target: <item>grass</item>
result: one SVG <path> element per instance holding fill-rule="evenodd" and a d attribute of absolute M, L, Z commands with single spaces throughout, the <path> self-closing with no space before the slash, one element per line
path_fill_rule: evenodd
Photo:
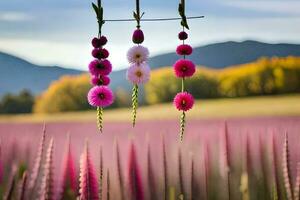
<path fill-rule="evenodd" d="M 220 118 L 243 117 L 270 116 L 300 116 L 300 94 L 296 94 L 294 95 L 266 96 L 262 97 L 237 98 L 233 99 L 222 99 L 202 100 L 198 100 L 192 110 L 188 114 L 188 119 L 199 119 Z M 0 122 L 4 123 L 9 122 L 54 122 L 77 121 L 94 121 L 96 118 L 96 111 L 86 111 L 82 112 L 75 112 L 52 114 L 32 114 L 10 115 L 0 115 Z M 170 102 L 166 104 L 163 104 L 140 107 L 138 110 L 138 120 L 151 120 L 178 119 L 180 113 L 176 110 Z M 121 108 L 123 109 L 104 110 L 104 120 L 109 121 L 131 121 L 131 109 L 127 108 Z"/>

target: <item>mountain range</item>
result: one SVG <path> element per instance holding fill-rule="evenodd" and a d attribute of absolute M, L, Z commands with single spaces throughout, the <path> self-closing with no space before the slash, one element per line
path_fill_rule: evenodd
<path fill-rule="evenodd" d="M 195 48 L 193 54 L 188 57 L 198 65 L 220 69 L 225 67 L 247 63 L 254 61 L 261 57 L 273 57 L 300 56 L 300 45 L 294 44 L 271 44 L 254 41 L 234 42 L 230 41 L 230 42 L 217 43 Z M 84 73 L 84 71 L 64 68 L 56 66 L 39 66 L 28 62 L 20 58 L 4 53 L 0 53 L 0 96 L 6 93 L 16 93 L 23 89 L 28 89 L 35 94 L 39 94 L 47 88 L 51 82 L 64 75 L 74 75 Z M 174 53 L 167 53 L 156 56 L 150 58 L 149 63 L 152 69 L 155 69 L 167 66 L 171 66 L 179 57 Z M 112 72 L 111 77 L 112 81 L 111 86 L 114 90 L 119 87 L 126 89 L 130 86 L 124 77 L 125 77 L 126 69 Z"/>

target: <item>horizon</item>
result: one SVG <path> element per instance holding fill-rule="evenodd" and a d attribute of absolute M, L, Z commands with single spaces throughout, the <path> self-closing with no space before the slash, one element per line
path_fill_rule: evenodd
<path fill-rule="evenodd" d="M 90 39 L 95 35 L 97 28 L 96 20 L 90 2 L 82 2 L 78 0 L 50 1 L 46 0 L 42 4 L 36 0 L 30 0 L 24 4 L 19 0 L 2 0 L 0 4 L 0 51 L 15 55 L 38 65 L 49 66 L 59 66 L 83 70 L 87 70 L 87 65 L 92 58 L 90 54 L 91 50 Z M 190 37 L 188 43 L 195 47 L 226 41 L 240 41 L 251 40 L 269 43 L 289 43 L 300 44 L 300 39 L 298 35 L 300 28 L 296 25 L 300 20 L 300 3 L 295 0 L 291 0 L 283 2 L 276 0 L 255 1 L 243 0 L 228 1 L 224 0 L 202 1 L 192 0 L 187 3 L 187 16 L 205 15 L 205 19 L 189 20 L 191 30 L 189 31 Z M 154 23 L 142 22 L 142 28 L 145 34 L 145 46 L 149 47 L 152 56 L 174 51 L 178 44 L 177 33 L 181 28 L 178 21 Z M 109 41 L 108 45 L 111 55 L 110 59 L 116 71 L 127 66 L 126 56 L 127 50 L 132 46 L 131 34 L 135 27 L 133 23 L 111 23 L 104 24 L 103 31 Z M 146 12 L 145 18 L 160 17 L 177 17 L 177 2 L 162 2 L 158 0 L 149 2 L 141 0 L 141 10 Z M 113 0 L 111 1 L 103 1 L 104 7 L 104 14 L 106 19 L 125 18 L 130 18 L 132 12 L 135 8 L 134 1 L 122 0 Z M 122 32 L 122 37 L 118 35 L 120 28 Z M 168 33 L 161 33 L 168 29 Z"/>
<path fill-rule="evenodd" d="M 88 69 L 79 69 L 75 67 L 70 66 L 56 65 L 42 65 L 38 64 L 20 56 L 6 52 L 0 50 L 0 53 L 5 54 L 9 56 L 11 56 L 37 66 L 40 67 L 56 67 L 65 69 L 76 70 L 84 72 L 88 72 Z M 279 44 L 298 45 L 300 45 L 300 44 L 296 43 L 278 42 L 274 43 L 248 39 L 249 40 L 237 41 L 230 40 L 228 41 L 223 41 L 207 44 L 193 47 L 196 48 L 201 48 L 212 45 L 216 45 L 224 43 L 231 43 L 229 42 L 237 43 L 252 42 L 256 42 L 260 43 L 277 45 Z M 164 52 L 149 56 L 151 58 L 159 56 L 162 56 L 166 54 L 175 53 L 171 51 L 167 52 Z M 126 69 L 126 67 L 120 66 L 112 70 L 115 71 L 120 71 Z M 230 67 L 229 65 L 228 67 Z M 210 68 L 209 66 L 208 68 Z"/>

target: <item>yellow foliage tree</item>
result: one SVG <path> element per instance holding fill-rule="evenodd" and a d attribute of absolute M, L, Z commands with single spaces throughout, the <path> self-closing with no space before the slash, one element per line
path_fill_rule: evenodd
<path fill-rule="evenodd" d="M 300 92 L 300 57 L 295 57 L 275 58 L 262 58 L 252 63 L 230 67 L 220 70 L 214 70 L 201 67 L 198 67 L 197 71 L 193 77 L 186 80 L 187 90 L 193 94 L 195 98 L 206 98 L 229 97 L 238 97 L 258 95 L 280 94 L 285 93 Z M 172 101 L 173 98 L 180 89 L 180 81 L 175 78 L 173 71 L 171 67 L 167 67 L 153 72 L 150 82 L 146 86 L 146 99 L 149 104 Z"/>
<path fill-rule="evenodd" d="M 85 110 L 90 108 L 86 99 L 86 95 L 91 87 L 88 74 L 84 74 L 77 76 L 64 76 L 58 80 L 53 82 L 45 92 L 40 96 L 36 99 L 34 107 L 34 112 L 39 113 L 50 113 L 61 112 L 81 110 Z"/>

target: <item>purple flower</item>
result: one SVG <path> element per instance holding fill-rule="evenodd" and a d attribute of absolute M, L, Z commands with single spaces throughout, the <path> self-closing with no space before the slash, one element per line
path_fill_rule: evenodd
<path fill-rule="evenodd" d="M 106 60 L 108 59 L 100 60 L 96 60 L 98 59 L 94 60 L 89 64 L 89 70 L 92 75 L 96 76 L 100 75 L 105 76 L 111 73 L 112 69 L 112 65 L 111 65 L 110 61 Z"/>
<path fill-rule="evenodd" d="M 101 36 L 99 39 L 100 46 L 102 46 L 106 45 L 107 42 L 107 38 L 105 36 Z"/>
<path fill-rule="evenodd" d="M 185 32 L 183 31 L 178 34 L 178 38 L 181 40 L 186 40 L 188 38 L 188 34 Z"/>
<path fill-rule="evenodd" d="M 109 106 L 113 103 L 114 99 L 113 93 L 111 90 L 111 89 L 106 86 L 93 86 L 95 87 L 91 88 L 87 95 L 89 104 L 94 107 L 105 107 Z"/>
<path fill-rule="evenodd" d="M 103 59 L 108 58 L 109 54 L 108 50 L 104 48 L 96 48 L 92 50 L 92 55 L 94 58 Z"/>
<path fill-rule="evenodd" d="M 101 76 L 92 76 L 91 81 L 92 85 L 96 86 L 105 85 L 109 85 L 110 81 L 110 78 L 107 76 L 103 76 L 99 75 Z"/>
<path fill-rule="evenodd" d="M 133 34 L 132 39 L 132 40 L 135 44 L 139 44 L 143 43 L 144 39 L 144 35 L 142 30 L 138 29 L 136 29 Z"/>
<path fill-rule="evenodd" d="M 91 45 L 95 48 L 97 48 L 101 47 L 101 45 L 99 39 L 100 38 L 95 38 L 97 37 L 93 38 L 91 43 L 93 44 Z"/>

